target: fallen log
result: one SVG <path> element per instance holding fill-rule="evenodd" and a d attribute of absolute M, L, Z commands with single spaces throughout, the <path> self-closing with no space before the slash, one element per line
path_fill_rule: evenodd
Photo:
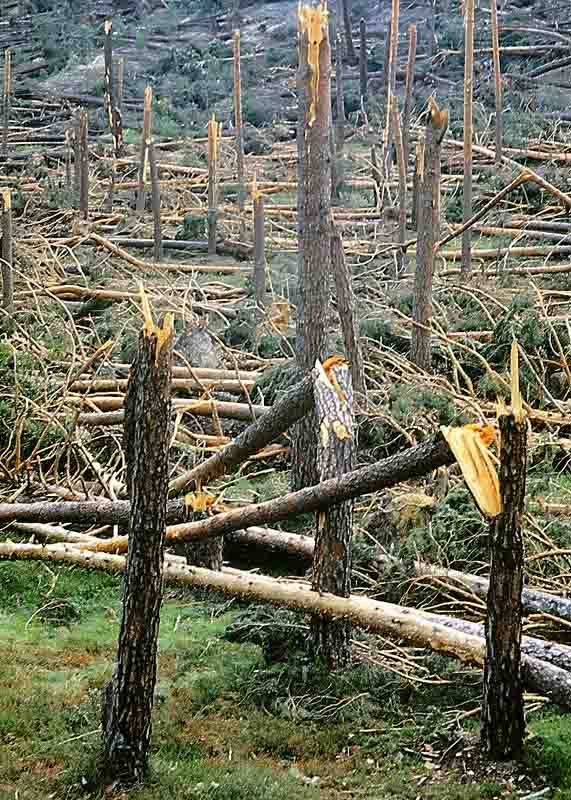
<path fill-rule="evenodd" d="M 225 401 L 211 400 L 198 400 L 175 398 L 172 404 L 174 409 L 198 416 L 212 416 L 214 406 L 219 416 L 248 422 L 252 422 L 252 413 L 256 417 L 263 415 L 268 410 L 265 406 Z M 89 403 L 103 412 L 110 411 L 115 413 L 106 415 L 97 412 L 80 414 L 79 419 L 80 424 L 86 425 L 123 424 L 123 396 L 94 395 L 89 397 Z M 87 400 L 83 395 L 66 395 L 66 403 L 84 406 Z"/>
<path fill-rule="evenodd" d="M 282 581 L 237 570 L 216 572 L 196 567 L 164 563 L 164 581 L 216 590 L 246 600 L 255 600 L 336 619 L 347 619 L 359 627 L 446 655 L 456 657 L 465 662 L 482 666 L 485 658 L 485 640 L 481 637 L 459 631 L 420 614 L 416 610 L 357 596 L 345 598 L 330 594 L 313 592 L 306 584 L 290 581 Z M 69 564 L 119 573 L 125 570 L 125 558 L 121 556 L 89 552 L 67 545 L 47 547 L 7 542 L 0 544 L 0 559 L 39 560 Z M 542 695 L 565 708 L 571 708 L 571 673 L 525 654 L 521 657 L 524 682 L 529 690 Z"/>
<path fill-rule="evenodd" d="M 250 527 L 244 530 L 236 531 L 231 535 L 237 542 L 291 555 L 297 555 L 308 560 L 312 560 L 314 548 L 314 539 L 310 537 L 263 527 Z M 445 579 L 464 589 L 470 589 L 477 597 L 487 598 L 489 583 L 487 578 L 417 561 L 412 566 L 417 577 Z M 522 603 L 524 611 L 528 614 L 547 614 L 571 622 L 571 600 L 531 588 L 523 588 Z M 377 561 L 381 564 L 399 564 L 398 560 L 388 556 L 378 556 Z"/>
<path fill-rule="evenodd" d="M 175 540 L 196 540 L 222 535 L 247 527 L 278 521 L 297 514 L 317 512 L 339 503 L 422 476 L 440 467 L 454 463 L 455 459 L 443 436 L 439 433 L 423 443 L 376 463 L 306 488 L 263 503 L 249 505 L 202 520 L 172 527 L 170 539 Z M 0 524 L 15 521 L 46 522 L 64 522 L 77 521 L 86 524 L 112 524 L 125 525 L 128 519 L 129 501 L 79 501 L 75 502 L 4 503 L 0 505 Z M 171 523 L 186 519 L 187 508 L 182 500 L 171 500 L 167 506 L 167 521 Z M 117 537 L 123 540 L 126 548 L 127 537 Z M 219 457 L 224 450 L 211 458 Z"/>

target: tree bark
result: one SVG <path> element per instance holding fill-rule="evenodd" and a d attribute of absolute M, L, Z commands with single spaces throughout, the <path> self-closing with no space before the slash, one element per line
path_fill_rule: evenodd
<path fill-rule="evenodd" d="M 139 214 L 143 212 L 145 208 L 145 179 L 147 164 L 147 141 L 151 138 L 152 132 L 152 87 L 146 86 L 144 93 L 144 106 L 143 129 L 140 151 L 140 161 L 138 173 L 138 186 L 136 200 L 136 212 Z"/>
<path fill-rule="evenodd" d="M 332 256 L 331 254 L 332 265 L 336 288 L 336 295 L 337 305 L 342 327 L 346 353 L 351 366 L 352 383 L 357 397 L 358 405 L 366 407 L 366 390 L 363 359 L 356 317 L 356 307 L 350 271 L 345 259 L 342 239 L 337 227 L 333 225 L 331 244 Z"/>
<path fill-rule="evenodd" d="M 331 117 L 331 57 L 326 16 L 320 8 L 302 7 L 300 40 L 302 45 L 306 43 L 309 68 L 306 72 L 307 82 L 305 91 L 309 107 L 302 136 L 305 148 L 303 183 L 297 185 L 303 196 L 303 226 L 301 247 L 303 258 L 303 268 L 299 278 L 302 312 L 297 321 L 297 364 L 303 371 L 312 370 L 316 360 L 324 361 L 327 344 L 327 313 L 330 300 L 331 246 L 331 169 L 329 149 L 329 133 Z M 317 433 L 315 416 L 309 413 L 295 429 L 293 436 L 291 480 L 293 489 L 317 483 Z M 316 46 L 307 39 L 307 30 L 303 30 L 303 12 L 317 15 L 321 39 Z"/>
<path fill-rule="evenodd" d="M 493 61 L 495 86 L 495 162 L 498 167 L 501 166 L 502 160 L 503 121 L 502 112 L 502 94 L 501 71 L 499 36 L 498 17 L 497 8 L 498 0 L 491 0 L 491 20 L 492 42 Z"/>
<path fill-rule="evenodd" d="M 306 584 L 275 579 L 237 570 L 217 572 L 171 563 L 165 564 L 164 575 L 165 581 L 215 590 L 249 601 L 256 600 L 334 618 L 349 618 L 353 624 L 412 645 L 427 647 L 437 652 L 456 657 L 466 662 L 484 665 L 486 643 L 482 637 L 468 634 L 437 621 L 438 615 L 427 616 L 415 610 L 354 595 L 348 598 L 314 592 Z M 94 553 L 68 545 L 52 546 L 7 543 L 0 543 L 0 558 L 38 560 L 102 569 L 119 573 L 125 569 L 125 560 L 123 556 Z M 571 673 L 527 655 L 522 658 L 522 672 L 525 685 L 528 690 L 539 693 L 565 708 L 571 709 Z"/>
<path fill-rule="evenodd" d="M 473 203 L 472 198 L 473 162 L 473 84 L 474 62 L 474 0 L 464 0 L 465 52 L 464 91 L 464 170 L 463 193 L 463 223 L 467 222 L 472 216 Z M 463 234 L 462 241 L 462 273 L 466 275 L 471 272 L 471 230 L 467 229 Z"/>
<path fill-rule="evenodd" d="M 419 197 L 417 227 L 418 231 L 413 316 L 415 324 L 412 329 L 411 358 L 418 367 L 428 371 L 431 366 L 431 345 L 430 326 L 432 315 L 432 291 L 434 260 L 434 245 L 437 240 L 440 181 L 440 163 L 442 142 L 448 125 L 448 110 L 440 111 L 435 101 L 431 97 L 430 104 L 430 113 L 426 128 L 422 177 L 419 181 Z"/>
<path fill-rule="evenodd" d="M 528 420 L 511 409 L 499 417 L 501 449 L 500 454 L 500 482 L 502 510 L 491 526 L 490 537 L 491 563 L 487 605 L 486 634 L 487 650 L 484 675 L 482 711 L 482 741 L 484 749 L 494 758 L 503 760 L 519 756 L 522 750 L 525 728 L 521 668 L 522 604 L 524 557 L 522 527 L 525 499 Z"/>
<path fill-rule="evenodd" d="M 2 298 L 2 305 L 5 316 L 0 326 L 9 334 L 14 330 L 14 289 L 13 266 L 13 238 L 11 189 L 4 189 L 2 193 L 2 206 L 1 229 L 2 236 L 1 249 Z"/>
<path fill-rule="evenodd" d="M 270 443 L 313 408 L 313 376 L 309 375 L 285 393 L 271 408 L 224 448 L 171 482 L 170 489 L 173 493 L 180 492 L 192 486 L 212 480 L 226 473 L 233 467 L 238 465 Z"/>
<path fill-rule="evenodd" d="M 266 301 L 266 267 L 265 244 L 265 227 L 264 198 L 262 192 L 256 192 L 253 196 L 254 228 L 254 283 L 256 302 L 259 309 L 263 309 Z"/>
<path fill-rule="evenodd" d="M 112 36 L 112 21 L 109 19 L 105 21 L 104 32 L 104 50 L 105 72 L 105 103 L 108 119 L 113 141 L 113 154 L 115 159 L 121 157 L 123 148 L 122 124 L 120 112 L 117 104 L 113 73 Z"/>
<path fill-rule="evenodd" d="M 345 49 L 347 60 L 350 65 L 355 66 L 358 62 L 353 41 L 351 15 L 351 0 L 338 0 L 342 7 L 343 24 L 345 35 Z"/>
<path fill-rule="evenodd" d="M 417 39 L 417 28 L 415 24 L 409 25 L 409 47 L 406 73 L 405 94 L 405 100 L 403 112 L 402 127 L 402 131 L 404 155 L 405 164 L 408 168 L 409 157 L 410 153 L 410 121 L 411 117 L 416 57 Z"/>
<path fill-rule="evenodd" d="M 10 48 L 6 48 L 4 54 L 3 90 L 3 119 L 2 142 L 2 155 L 7 156 L 8 140 L 8 132 L 10 124 L 12 92 L 12 52 Z"/>
<path fill-rule="evenodd" d="M 392 125 L 397 158 L 398 178 L 398 243 L 402 246 L 396 253 L 397 278 L 406 270 L 406 253 L 405 249 L 406 233 L 407 207 L 407 193 L 406 189 L 407 185 L 406 164 L 400 117 L 398 110 L 398 106 L 397 97 L 392 97 Z"/>
<path fill-rule="evenodd" d="M 243 242 L 246 234 L 246 226 L 244 214 L 246 194 L 244 148 L 242 117 L 242 91 L 241 68 L 240 31 L 235 23 L 234 28 L 233 49 L 234 85 L 234 102 L 235 134 L 237 165 L 238 198 L 238 205 L 240 217 L 240 237 Z M 235 4 L 235 12 L 239 22 L 239 12 Z"/>
<path fill-rule="evenodd" d="M 367 43 L 366 22 L 364 18 L 361 18 L 360 23 L 360 51 L 359 55 L 360 75 L 360 93 L 362 105 L 364 108 L 368 98 L 368 74 L 367 51 Z"/>
<path fill-rule="evenodd" d="M 208 238 L 208 255 L 216 255 L 218 203 L 217 164 L 218 157 L 219 135 L 219 125 L 213 116 L 208 125 L 208 209 L 207 216 Z"/>
<path fill-rule="evenodd" d="M 344 69 L 341 37 L 338 33 L 336 41 L 336 60 L 335 64 L 336 72 L 336 110 L 335 133 L 336 175 L 337 182 L 334 194 L 338 200 L 341 196 L 341 189 L 343 185 L 344 177 L 344 152 L 346 119 L 344 97 Z"/>
<path fill-rule="evenodd" d="M 153 140 L 149 138 L 147 145 L 151 182 L 151 196 L 153 217 L 154 239 L 154 246 L 153 253 L 155 262 L 162 262 L 164 255 L 161 216 L 161 201 L 159 180 Z"/>
<path fill-rule="evenodd" d="M 355 446 L 354 439 L 352 383 L 349 365 L 345 362 L 327 367 L 327 361 L 324 367 L 316 364 L 317 374 L 315 388 L 316 409 L 320 432 L 319 447 L 319 466 L 322 481 L 351 471 L 353 467 Z M 318 513 L 313 562 L 312 589 L 317 592 L 329 592 L 342 597 L 349 597 L 351 593 L 353 510 L 352 500 Z M 335 669 L 346 665 L 351 660 L 351 622 L 346 619 L 328 619 L 316 614 L 312 619 L 311 630 L 313 651 L 316 656 L 324 660 L 330 668 Z"/>
<path fill-rule="evenodd" d="M 114 676 L 105 691 L 103 710 L 103 750 L 101 768 L 105 783 L 129 784 L 142 782 L 146 776 L 151 733 L 163 572 L 163 551 L 166 523 L 168 476 L 172 342 L 172 331 L 169 320 L 162 331 L 149 326 L 147 318 L 144 331 L 140 335 L 138 353 L 130 374 L 126 405 L 124 432 L 127 486 L 131 499 L 129 518 L 129 543 L 123 601 L 123 613 Z"/>
<path fill-rule="evenodd" d="M 79 116 L 79 142 L 80 164 L 80 209 L 84 220 L 87 220 L 89 215 L 89 160 L 88 137 L 88 115 L 87 110 L 81 108 Z"/>

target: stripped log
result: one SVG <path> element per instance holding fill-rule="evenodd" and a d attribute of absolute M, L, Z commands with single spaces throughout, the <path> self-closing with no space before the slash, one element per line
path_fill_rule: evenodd
<path fill-rule="evenodd" d="M 429 648 L 439 653 L 455 657 L 467 663 L 483 665 L 485 654 L 485 642 L 483 638 L 459 631 L 428 618 L 415 610 L 354 595 L 347 598 L 313 592 L 303 583 L 275 579 L 237 570 L 216 572 L 200 568 L 169 563 L 164 565 L 164 581 L 214 590 L 249 601 L 267 602 L 271 604 L 338 619 L 347 618 L 355 625 L 416 646 Z M 67 545 L 47 547 L 7 542 L 0 544 L 0 559 L 41 560 L 54 563 L 65 563 L 88 568 L 97 568 L 120 574 L 125 568 L 125 558 L 121 556 L 89 552 Z M 522 659 L 522 673 L 526 687 L 531 691 L 546 697 L 565 708 L 571 708 L 571 673 L 526 655 Z"/>

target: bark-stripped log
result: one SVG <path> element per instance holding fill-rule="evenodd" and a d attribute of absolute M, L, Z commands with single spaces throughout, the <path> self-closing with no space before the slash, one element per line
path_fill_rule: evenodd
<path fill-rule="evenodd" d="M 353 468 L 355 445 L 354 441 L 353 404 L 351 373 L 347 362 L 331 359 L 335 363 L 316 364 L 315 396 L 316 410 L 319 426 L 319 466 L 321 480 L 347 473 Z M 352 501 L 346 501 L 317 514 L 317 520 L 313 566 L 312 590 L 319 592 L 330 592 L 346 598 L 351 595 L 353 512 Z M 346 665 L 351 659 L 351 622 L 345 619 L 333 620 L 316 615 L 312 619 L 311 630 L 313 651 L 333 669 Z"/>
<path fill-rule="evenodd" d="M 370 631 L 393 637 L 409 644 L 429 648 L 446 655 L 454 656 L 465 662 L 483 665 L 485 656 L 485 640 L 481 637 L 470 635 L 429 619 L 415 610 L 358 596 L 346 598 L 313 592 L 307 585 L 291 581 L 282 581 L 237 570 L 216 572 L 200 568 L 168 563 L 164 569 L 164 581 L 216 590 L 247 600 L 254 600 L 335 618 L 348 618 L 353 624 Z M 38 545 L 22 545 L 9 543 L 0 543 L 0 559 L 41 560 L 120 572 L 125 569 L 125 558 L 121 556 L 88 552 L 66 545 L 49 548 Z M 522 659 L 522 675 L 527 688 L 546 697 L 563 707 L 571 709 L 571 673 L 526 655 Z"/>
<path fill-rule="evenodd" d="M 138 784 L 146 777 L 152 723 L 151 718 L 156 677 L 157 649 L 162 591 L 163 553 L 166 522 L 166 506 L 168 489 L 170 422 L 170 394 L 172 355 L 172 325 L 169 317 L 162 329 L 157 329 L 146 313 L 145 329 L 140 335 L 138 352 L 130 374 L 126 405 L 124 432 L 127 486 L 131 499 L 129 519 L 129 548 L 125 566 L 126 572 L 123 601 L 123 611 L 116 664 L 113 676 L 105 691 L 102 726 L 103 733 L 102 774 L 105 783 Z"/>

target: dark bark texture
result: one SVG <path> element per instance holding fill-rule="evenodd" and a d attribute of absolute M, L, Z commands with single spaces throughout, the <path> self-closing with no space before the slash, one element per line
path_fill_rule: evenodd
<path fill-rule="evenodd" d="M 412 331 L 411 358 L 418 367 L 428 371 L 431 366 L 431 342 L 430 327 L 432 315 L 432 292 L 434 261 L 434 245 L 438 238 L 439 222 L 440 165 L 442 143 L 448 126 L 448 112 L 439 110 L 432 99 L 429 118 L 426 129 L 422 180 L 419 184 L 419 194 L 417 226 L 418 232 L 413 313 L 414 325 Z"/>
<path fill-rule="evenodd" d="M 353 467 L 355 446 L 353 431 L 353 404 L 351 374 L 348 363 L 344 363 L 330 368 L 328 373 L 318 372 L 315 384 L 316 409 L 320 428 L 319 464 L 321 479 L 325 480 L 351 471 Z M 344 597 L 351 596 L 353 501 L 346 501 L 317 514 L 312 587 L 314 591 L 329 592 Z M 316 614 L 311 621 L 313 652 L 333 669 L 346 665 L 351 659 L 351 622 L 346 619 L 328 619 Z"/>
<path fill-rule="evenodd" d="M 500 485 L 502 501 L 502 510 L 490 528 L 491 565 L 487 603 L 486 636 L 487 649 L 484 676 L 482 711 L 482 745 L 492 757 L 503 759 L 517 757 L 521 752 L 525 730 L 523 702 L 523 684 L 521 670 L 522 601 L 524 562 L 522 523 L 524 509 L 526 480 L 528 423 L 526 419 L 519 419 L 512 411 L 499 417 L 501 443 L 500 464 Z"/>
<path fill-rule="evenodd" d="M 114 157 L 118 158 L 122 155 L 123 147 L 123 139 L 121 114 L 117 103 L 114 79 L 112 48 L 112 23 L 108 19 L 105 24 L 104 39 L 105 83 L 105 105 L 113 141 L 113 147 Z"/>
<path fill-rule="evenodd" d="M 311 88 L 312 76 L 311 69 L 306 69 L 306 95 L 310 107 L 313 100 L 316 117 L 311 121 L 311 113 L 305 118 L 305 131 L 299 131 L 305 146 L 304 171 L 298 191 L 303 192 L 303 226 L 300 237 L 303 265 L 299 280 L 301 314 L 297 321 L 297 363 L 305 371 L 312 370 L 317 359 L 323 361 L 326 355 L 327 337 L 326 321 L 330 297 L 329 285 L 331 269 L 331 159 L 329 143 L 329 133 L 331 118 L 331 55 L 326 22 L 323 27 L 323 38 L 319 46 L 319 75 L 314 97 Z M 296 426 L 293 437 L 291 481 L 294 489 L 315 484 L 318 479 L 317 456 L 317 424 L 315 416 L 312 412 Z"/>
<path fill-rule="evenodd" d="M 364 18 L 361 18 L 360 23 L 360 52 L 359 56 L 360 76 L 360 90 L 361 100 L 364 104 L 368 97 L 368 74 L 367 51 L 367 43 L 366 22 Z"/>
<path fill-rule="evenodd" d="M 14 324 L 14 289 L 13 266 L 13 236 L 11 190 L 7 189 L 3 191 L 1 210 L 1 229 L 2 239 L 0 252 L 1 258 L 2 290 L 2 306 L 6 316 L 1 327 L 8 333 L 12 332 Z"/>
<path fill-rule="evenodd" d="M 337 307 L 341 322 L 346 353 L 351 366 L 352 383 L 359 405 L 366 406 L 366 391 L 363 360 L 356 317 L 356 306 L 352 284 L 352 277 L 345 259 L 342 238 L 337 228 L 333 226 L 331 242 L 331 253 L 332 265 L 335 282 Z"/>
<path fill-rule="evenodd" d="M 355 66 L 358 62 L 353 41 L 350 0 L 338 0 L 338 2 L 342 7 L 343 22 L 345 35 L 345 49 L 347 60 L 350 65 Z"/>
<path fill-rule="evenodd" d="M 339 477 L 332 478 L 311 487 L 263 503 L 250 505 L 212 517 L 207 520 L 183 525 L 177 538 L 199 539 L 225 534 L 242 528 L 284 519 L 291 515 L 315 512 L 364 494 L 390 487 L 404 481 L 420 477 L 440 467 L 454 463 L 455 459 L 443 436 L 439 434 L 422 443 L 369 466 L 363 467 Z M 9 504 L 0 504 L 0 522 L 23 520 L 38 522 L 61 522 L 80 521 L 91 525 L 112 524 L 126 524 L 129 517 L 129 501 L 108 502 L 68 501 L 55 503 Z M 167 522 L 181 522 L 186 518 L 187 510 L 183 500 L 175 500 L 167 503 Z"/>
<path fill-rule="evenodd" d="M 130 374 L 126 400 L 124 435 L 127 486 L 131 500 L 129 520 L 129 542 L 123 600 L 123 613 L 114 675 L 105 692 L 103 712 L 103 738 L 102 777 L 106 783 L 132 784 L 141 782 L 146 776 L 152 722 L 151 717 L 156 676 L 156 665 L 163 572 L 163 551 L 166 523 L 166 506 L 168 487 L 169 430 L 171 403 L 172 336 L 159 348 L 159 338 L 145 331 L 140 337 L 138 353 Z"/>

